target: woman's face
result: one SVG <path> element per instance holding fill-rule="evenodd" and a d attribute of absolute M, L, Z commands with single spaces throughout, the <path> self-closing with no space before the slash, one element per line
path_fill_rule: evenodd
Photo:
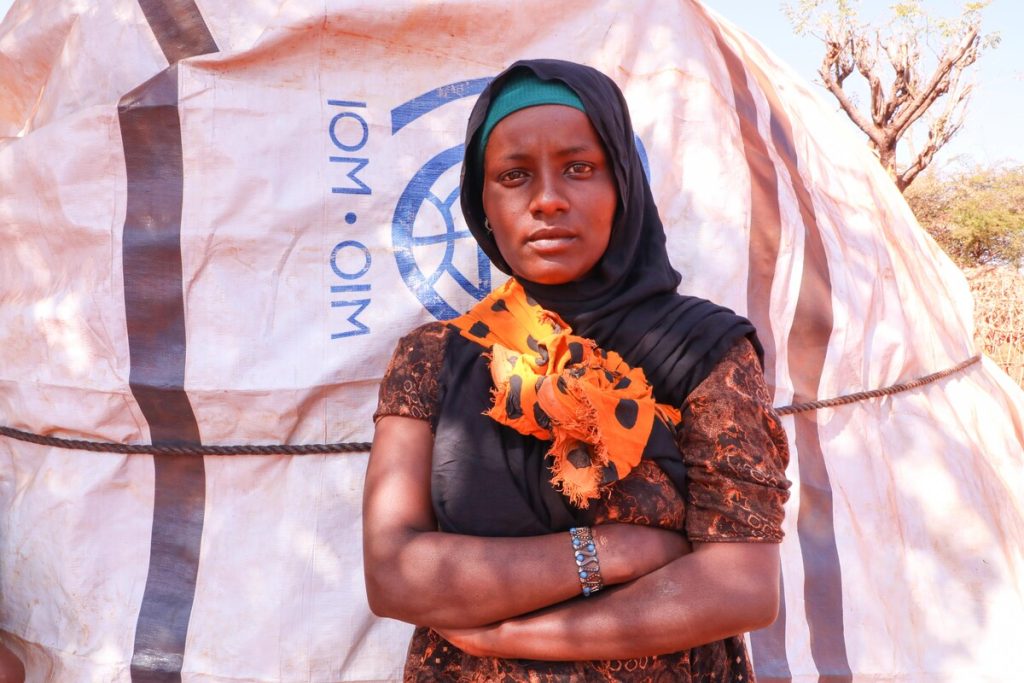
<path fill-rule="evenodd" d="M 483 206 L 500 253 L 517 276 L 539 284 L 554 285 L 572 282 L 586 275 L 602 257 L 608 245 L 618 198 L 614 176 L 602 144 L 588 117 L 576 108 L 559 105 L 542 105 L 519 110 L 500 121 L 492 131 L 485 151 L 483 189 Z"/>

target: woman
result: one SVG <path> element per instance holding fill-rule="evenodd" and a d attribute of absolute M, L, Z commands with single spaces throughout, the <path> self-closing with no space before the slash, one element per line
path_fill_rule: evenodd
<path fill-rule="evenodd" d="M 786 441 L 763 383 L 754 331 L 746 320 L 707 301 L 676 294 L 680 278 L 668 261 L 663 229 L 636 151 L 626 103 L 612 80 L 588 67 L 552 59 L 514 63 L 482 93 L 469 120 L 461 202 L 470 229 L 495 266 L 512 276 L 509 282 L 452 324 L 427 323 L 401 340 L 383 382 L 364 497 L 364 550 L 368 597 L 374 613 L 417 624 L 406 667 L 406 680 L 750 680 L 753 676 L 740 634 L 773 622 L 778 606 L 780 524 L 786 492 Z"/>

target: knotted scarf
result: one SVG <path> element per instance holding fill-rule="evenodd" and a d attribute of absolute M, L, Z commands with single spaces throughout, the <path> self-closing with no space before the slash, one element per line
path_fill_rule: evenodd
<path fill-rule="evenodd" d="M 656 404 L 642 369 L 629 367 L 616 351 L 602 351 L 593 341 L 573 334 L 571 328 L 556 315 L 529 301 L 521 285 L 512 278 L 468 312 L 451 322 L 465 337 L 490 350 L 493 404 L 486 414 L 499 423 L 510 427 L 519 433 L 552 443 L 547 455 L 551 458 L 552 483 L 577 507 L 588 508 L 590 500 L 599 497 L 599 485 L 611 483 L 626 475 L 639 463 L 657 417 L 673 429 L 680 419 L 678 408 Z"/>

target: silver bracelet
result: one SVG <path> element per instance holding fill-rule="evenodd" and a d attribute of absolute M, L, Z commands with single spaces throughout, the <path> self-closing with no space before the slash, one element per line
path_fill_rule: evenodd
<path fill-rule="evenodd" d="M 603 586 L 603 581 L 600 570 L 596 547 L 590 527 L 572 527 L 569 532 L 571 537 L 575 562 L 578 568 L 578 574 L 582 589 L 582 594 L 587 597 L 600 590 Z"/>

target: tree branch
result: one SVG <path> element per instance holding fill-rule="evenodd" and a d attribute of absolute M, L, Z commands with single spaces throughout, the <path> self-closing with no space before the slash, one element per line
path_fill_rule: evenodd
<path fill-rule="evenodd" d="M 893 121 L 894 131 L 899 138 L 912 124 L 918 120 L 937 99 L 949 91 L 951 73 L 957 75 L 976 60 L 979 38 L 978 25 L 972 25 L 960 44 L 948 47 L 944 52 L 930 80 L 913 99 L 909 107 Z"/>
<path fill-rule="evenodd" d="M 964 84 L 962 77 L 977 60 L 980 52 L 998 44 L 998 35 L 980 36 L 981 9 L 989 2 L 966 3 L 956 20 L 933 22 L 918 0 L 896 3 L 891 20 L 880 28 L 859 20 L 854 3 L 849 0 L 799 0 L 799 4 L 789 3 L 790 20 L 805 30 L 812 18 L 816 20 L 825 49 L 819 69 L 822 84 L 836 99 L 842 111 L 867 137 L 878 158 L 902 191 L 932 162 L 935 155 L 962 127 L 972 87 Z M 933 113 L 940 98 L 945 105 L 942 113 L 933 119 L 929 128 L 927 143 L 903 171 L 896 170 L 897 146 L 905 134 L 929 112 Z M 859 108 L 844 87 L 848 78 L 854 71 L 865 80 L 870 98 L 868 106 Z M 930 73 L 922 73 L 925 63 L 936 64 Z M 888 63 L 880 63 L 879 54 L 883 49 Z M 935 50 L 931 48 L 933 38 L 938 44 Z"/>
<path fill-rule="evenodd" d="M 890 124 L 896 113 L 917 93 L 918 79 L 914 65 L 919 62 L 920 52 L 916 37 L 911 37 L 897 42 L 886 42 L 884 48 L 894 73 L 890 97 L 885 106 L 883 118 L 886 125 Z"/>
<path fill-rule="evenodd" d="M 931 163 L 936 152 L 944 146 L 962 127 L 966 112 L 966 104 L 974 87 L 968 84 L 959 93 L 957 97 L 948 103 L 942 114 L 935 118 L 930 125 L 927 143 L 911 165 L 896 175 L 896 183 L 901 192 L 912 183 L 917 176 Z"/>
<path fill-rule="evenodd" d="M 826 49 L 819 72 L 824 85 L 834 96 L 845 113 L 869 138 L 879 148 L 883 147 L 885 141 L 878 127 L 863 116 L 854 103 L 843 89 L 843 81 L 853 72 L 854 62 L 852 58 L 844 60 L 845 53 L 850 49 L 847 44 L 843 44 L 832 38 L 826 44 Z"/>

